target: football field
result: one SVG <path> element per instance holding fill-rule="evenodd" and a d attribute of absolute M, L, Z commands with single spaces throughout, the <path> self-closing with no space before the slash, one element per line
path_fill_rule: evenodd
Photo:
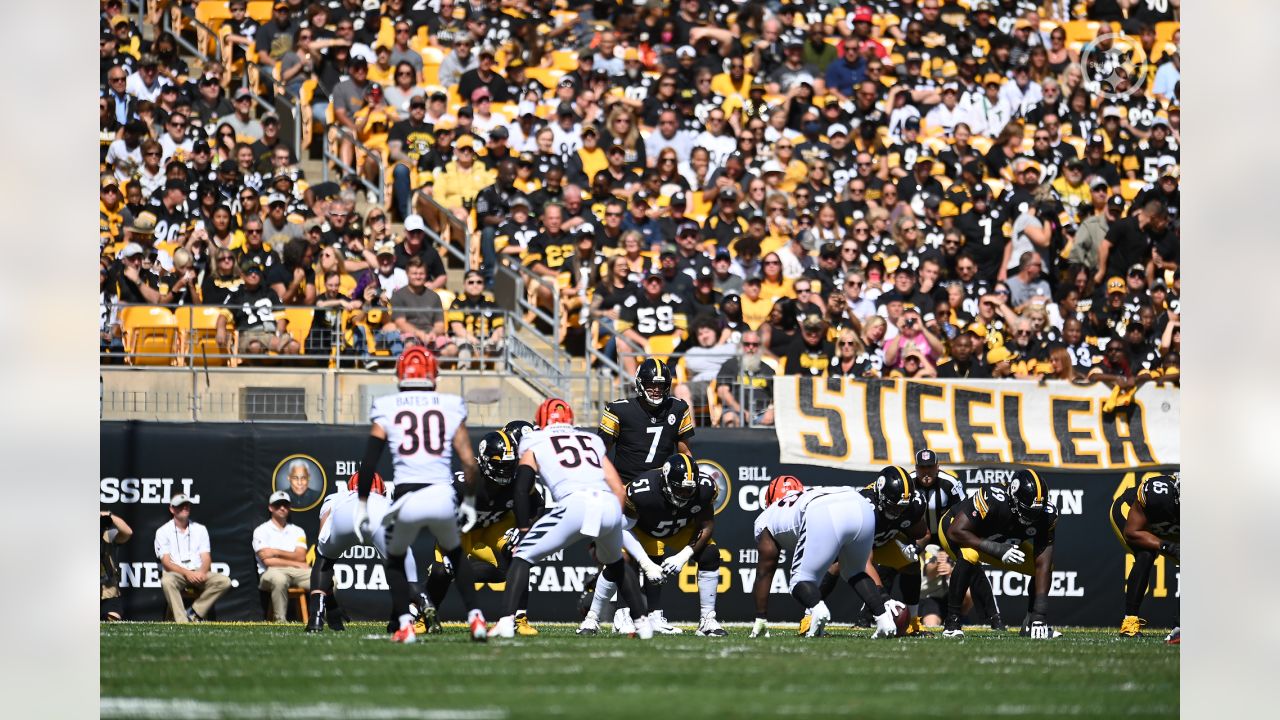
<path fill-rule="evenodd" d="M 543 625 L 539 637 L 472 643 L 460 625 L 407 646 L 389 643 L 380 623 L 351 623 L 346 632 L 305 635 L 300 625 L 119 623 L 100 625 L 101 711 L 102 718 L 331 718 L 335 720 L 557 717 L 607 719 L 833 717 L 1177 717 L 1179 710 L 1179 647 L 1163 644 L 1164 630 L 1150 629 L 1145 638 L 1121 640 L 1112 629 L 1064 628 L 1064 637 L 1046 642 L 978 629 L 957 641 L 939 636 L 870 641 L 870 630 L 831 626 L 827 639 L 796 638 L 794 628 L 772 627 L 772 638 L 748 639 L 746 627 L 729 627 L 730 637 L 660 636 L 647 643 L 619 636 L 575 637 L 571 627 Z"/>

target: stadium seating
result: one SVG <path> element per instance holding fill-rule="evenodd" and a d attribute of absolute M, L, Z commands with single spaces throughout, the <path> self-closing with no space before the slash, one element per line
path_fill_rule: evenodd
<path fill-rule="evenodd" d="M 129 363 L 133 365 L 173 365 L 179 345 L 179 326 L 172 312 L 166 308 L 150 306 L 132 306 L 121 309 L 121 324 L 124 335 L 124 343 Z"/>

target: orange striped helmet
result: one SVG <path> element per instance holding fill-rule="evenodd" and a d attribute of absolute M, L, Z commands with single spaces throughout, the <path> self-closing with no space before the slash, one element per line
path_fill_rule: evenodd
<path fill-rule="evenodd" d="M 779 475 L 770 482 L 767 488 L 764 498 L 763 507 L 766 508 L 773 504 L 787 495 L 793 493 L 803 492 L 805 488 L 799 479 L 791 475 Z"/>
<path fill-rule="evenodd" d="M 565 400 L 558 398 L 550 398 L 541 403 L 535 414 L 535 424 L 541 429 L 553 424 L 574 424 L 574 415 L 571 407 Z"/>
<path fill-rule="evenodd" d="M 400 387 L 405 388 L 417 388 L 434 389 L 438 372 L 438 368 L 436 358 L 431 352 L 420 346 L 414 345 L 404 350 L 397 361 L 396 372 Z"/>
<path fill-rule="evenodd" d="M 386 486 L 379 473 L 374 472 L 372 479 L 371 492 L 382 495 L 386 495 Z M 359 474 L 358 472 L 350 476 L 348 483 L 348 490 L 353 491 L 358 490 Z"/>

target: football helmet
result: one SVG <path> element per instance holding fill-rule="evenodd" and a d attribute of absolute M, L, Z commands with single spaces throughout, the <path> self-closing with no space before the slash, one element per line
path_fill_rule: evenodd
<path fill-rule="evenodd" d="M 893 465 L 882 469 L 872 485 L 874 491 L 876 508 L 889 518 L 897 518 L 910 506 L 914 493 L 914 488 L 909 475 L 905 469 L 899 466 Z"/>
<path fill-rule="evenodd" d="M 635 380 L 635 388 L 641 399 L 649 405 L 655 407 L 662 403 L 670 395 L 672 384 L 672 376 L 669 366 L 663 361 L 653 358 L 646 358 L 638 368 Z"/>
<path fill-rule="evenodd" d="M 515 452 L 515 446 L 505 431 L 493 431 L 488 433 L 480 440 L 477 451 L 477 459 L 479 467 L 484 477 L 498 485 L 506 486 L 513 481 L 516 467 L 518 461 Z"/>
<path fill-rule="evenodd" d="M 372 478 L 372 483 L 370 492 L 383 495 L 387 495 L 387 487 L 380 475 L 375 472 Z M 358 491 L 359 473 L 351 475 L 347 484 L 349 491 Z"/>
<path fill-rule="evenodd" d="M 509 422 L 504 426 L 503 430 L 507 435 L 513 446 L 518 451 L 519 444 L 525 434 L 536 429 L 532 423 L 522 420 L 514 420 Z"/>
<path fill-rule="evenodd" d="M 1024 524 L 1029 524 L 1037 519 L 1045 512 L 1048 501 L 1048 490 L 1047 486 L 1035 470 L 1024 468 L 1016 471 L 1007 486 L 1007 492 L 1010 498 L 1010 505 L 1013 512 Z"/>
<path fill-rule="evenodd" d="M 535 414 L 535 424 L 540 428 L 545 428 L 554 424 L 567 424 L 572 425 L 574 421 L 574 415 L 572 409 L 565 400 L 558 398 L 549 398 L 541 403 Z"/>
<path fill-rule="evenodd" d="M 400 388 L 434 389 L 438 372 L 438 368 L 436 358 L 431 352 L 420 346 L 414 345 L 404 350 L 397 361 L 396 368 Z"/>
<path fill-rule="evenodd" d="M 668 458 L 662 467 L 662 491 L 668 502 L 677 507 L 683 507 L 689 503 L 697 493 L 698 470 L 695 462 L 689 454 L 678 453 Z"/>
<path fill-rule="evenodd" d="M 791 475 L 781 475 L 774 478 L 767 487 L 761 509 L 768 507 L 789 494 L 803 492 L 805 488 L 799 479 Z"/>

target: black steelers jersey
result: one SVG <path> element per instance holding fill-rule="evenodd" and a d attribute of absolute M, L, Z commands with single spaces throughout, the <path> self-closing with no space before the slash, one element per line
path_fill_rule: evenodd
<path fill-rule="evenodd" d="M 638 398 L 616 400 L 607 405 L 601 418 L 599 434 L 614 445 L 614 464 L 622 480 L 628 484 L 641 473 L 659 467 L 678 450 L 677 442 L 687 442 L 694 436 L 694 423 L 689 406 L 679 398 L 669 397 L 655 408 L 651 408 Z"/>
<path fill-rule="evenodd" d="M 1013 541 L 1020 542 L 1029 540 L 1033 542 L 1037 553 L 1053 544 L 1059 510 L 1052 504 L 1047 504 L 1044 514 L 1035 522 L 1025 525 L 1012 510 L 1010 497 L 1002 487 L 988 486 L 982 488 L 954 508 L 953 512 L 967 514 L 972 525 L 973 533 L 979 537 L 997 542 Z"/>
<path fill-rule="evenodd" d="M 1141 504 L 1147 518 L 1146 530 L 1163 540 L 1178 541 L 1180 534 L 1180 504 L 1177 494 L 1172 485 L 1165 476 L 1154 476 L 1142 482 L 1135 488 L 1130 488 L 1113 503 L 1112 512 L 1116 527 L 1122 530 L 1125 526 L 1130 508 L 1136 504 Z"/>
<path fill-rule="evenodd" d="M 475 529 L 491 527 L 509 517 L 514 525 L 515 489 L 514 482 L 503 486 L 486 480 L 483 491 L 476 494 L 475 507 L 477 514 Z M 544 503 L 535 483 L 530 492 L 531 519 L 535 519 L 541 515 L 544 508 Z M 454 485 L 458 497 L 463 497 L 465 486 L 463 472 L 456 471 Z"/>
<path fill-rule="evenodd" d="M 937 477 L 932 487 L 925 488 L 918 479 L 918 474 L 915 470 L 910 473 L 912 485 L 923 498 L 925 505 L 925 512 L 926 524 L 930 532 L 937 532 L 938 523 L 947 510 L 965 499 L 964 487 L 957 477 L 950 472 L 939 470 Z"/>
<path fill-rule="evenodd" d="M 628 501 L 635 513 L 637 520 L 635 528 L 659 539 L 672 536 L 684 529 L 698 516 L 714 509 L 715 486 L 707 477 L 699 476 L 695 495 L 684 507 L 678 507 L 670 504 L 661 488 L 663 482 L 662 467 L 639 473 L 630 483 L 627 488 Z"/>
<path fill-rule="evenodd" d="M 874 510 L 875 520 L 875 534 L 873 543 L 875 547 L 882 547 L 897 538 L 900 533 L 904 533 L 915 524 L 924 516 L 926 508 L 924 499 L 918 491 L 912 491 L 912 498 L 908 507 L 902 514 L 895 518 L 891 518 L 876 506 L 876 496 L 874 483 L 863 488 L 859 491 L 871 504 Z"/>

